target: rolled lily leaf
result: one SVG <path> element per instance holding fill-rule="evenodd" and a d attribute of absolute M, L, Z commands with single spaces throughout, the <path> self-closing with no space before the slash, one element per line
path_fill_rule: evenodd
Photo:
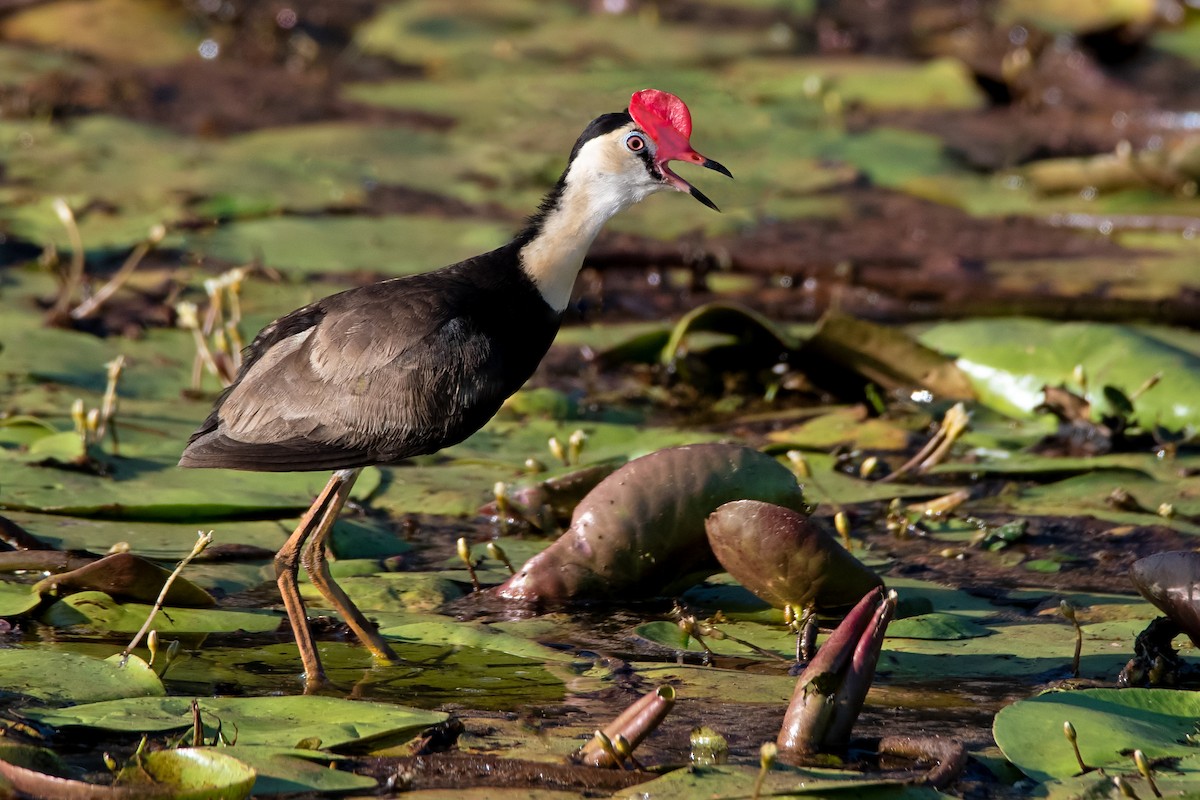
<path fill-rule="evenodd" d="M 807 374 L 822 388 L 840 397 L 857 397 L 868 383 L 888 391 L 923 387 L 944 400 L 973 400 L 975 393 L 970 380 L 950 358 L 920 343 L 901 330 L 872 323 L 835 312 L 827 312 L 818 323 L 817 329 L 798 351 L 797 361 L 805 365 Z"/>
<path fill-rule="evenodd" d="M 723 503 L 744 498 L 758 499 L 797 509 L 805 509 L 803 494 L 792 473 L 773 458 L 748 447 L 723 444 L 701 444 L 664 449 L 630 462 L 601 482 L 577 507 L 568 530 L 550 547 L 532 558 L 496 591 L 501 598 L 543 605 L 634 599 L 668 595 L 720 569 L 705 536 L 705 518 Z"/>
<path fill-rule="evenodd" d="M 1130 579 L 1142 596 L 1160 610 L 1191 638 L 1192 642 L 1200 646 L 1200 553 L 1189 551 L 1172 551 L 1156 554 L 1136 561 L 1130 568 Z"/>
<path fill-rule="evenodd" d="M 171 572 L 141 557 L 127 553 L 116 553 L 68 572 L 46 578 L 35 586 L 36 591 L 43 594 L 52 593 L 65 594 L 75 591 L 101 591 L 109 595 L 151 603 L 155 602 Z M 216 604 L 214 598 L 201 588 L 181 577 L 177 577 L 171 586 L 165 599 L 166 604 L 185 607 L 211 607 Z"/>
<path fill-rule="evenodd" d="M 674 704 L 676 691 L 669 685 L 664 685 L 641 697 L 627 708 L 602 731 L 610 741 L 616 741 L 619 735 L 629 742 L 631 750 L 636 748 L 667 716 Z M 599 745 L 596 739 L 592 739 L 579 751 L 578 760 L 583 764 L 599 767 L 614 767 L 618 765 L 604 748 Z"/>
<path fill-rule="evenodd" d="M 848 744 L 851 732 L 871 685 L 887 626 L 895 612 L 896 602 L 895 592 L 886 594 L 882 588 L 875 588 L 860 601 L 829 638 L 799 678 L 777 741 L 780 753 L 802 755 L 843 748 Z"/>
<path fill-rule="evenodd" d="M 717 558 L 726 571 L 757 596 L 779 608 L 789 605 L 801 609 L 813 606 L 822 611 L 849 608 L 872 589 L 883 585 L 881 579 L 823 530 L 810 523 L 806 516 L 791 509 L 754 500 L 738 500 L 721 506 L 705 521 L 709 542 Z"/>
<path fill-rule="evenodd" d="M 764 351 L 772 356 L 797 349 L 801 343 L 799 339 L 759 312 L 736 304 L 716 302 L 704 305 L 690 311 L 676 323 L 660 356 L 660 362 L 665 365 L 673 363 L 679 355 L 688 336 L 693 333 L 704 332 L 732 335 L 750 352 Z"/>

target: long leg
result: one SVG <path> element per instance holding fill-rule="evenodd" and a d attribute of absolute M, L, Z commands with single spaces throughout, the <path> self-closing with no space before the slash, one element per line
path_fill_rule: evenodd
<path fill-rule="evenodd" d="M 330 504 L 344 480 L 340 472 L 334 474 L 303 517 L 295 530 L 275 556 L 274 562 L 278 585 L 293 631 L 303 664 L 306 686 L 311 689 L 325 684 L 325 677 L 307 621 L 305 608 L 298 589 L 297 576 L 303 545 L 313 531 L 327 515 Z"/>
<path fill-rule="evenodd" d="M 343 482 L 336 492 L 303 552 L 301 561 L 313 584 L 337 611 L 359 639 L 377 659 L 392 662 L 399 660 L 391 648 L 338 584 L 334 580 L 330 572 L 326 552 L 326 544 L 337 516 L 347 499 L 360 470 L 340 470 L 335 476 L 343 476 Z"/>

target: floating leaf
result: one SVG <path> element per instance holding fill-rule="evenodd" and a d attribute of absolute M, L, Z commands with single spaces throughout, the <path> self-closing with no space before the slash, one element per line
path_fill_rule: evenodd
<path fill-rule="evenodd" d="M 1000 710 L 994 719 L 993 734 L 1004 755 L 1025 774 L 1036 781 L 1071 778 L 1080 772 L 1071 744 L 1063 734 L 1064 722 L 1070 722 L 1076 730 L 1079 750 L 1086 765 L 1093 768 L 1132 768 L 1129 752 L 1140 748 L 1150 760 L 1195 755 L 1194 746 L 1186 740 L 1196 732 L 1196 721 L 1200 716 L 1200 696 L 1187 691 L 1130 688 L 1051 692 L 1017 702 Z"/>
<path fill-rule="evenodd" d="M 44 702 L 59 703 L 88 703 L 120 698 L 165 695 L 165 689 L 157 676 L 144 661 L 134 655 L 122 666 L 117 658 L 104 660 L 62 651 L 20 647 L 0 649 L 0 690 L 29 696 Z"/>
<path fill-rule="evenodd" d="M 1152 376 L 1161 372 L 1161 382 L 1135 401 L 1136 419 L 1142 425 L 1162 424 L 1173 428 L 1187 425 L 1200 426 L 1200 357 L 1175 346 L 1135 326 L 1084 322 L 1056 323 L 1042 320 L 1005 318 L 939 323 L 920 334 L 921 341 L 957 358 L 958 369 L 968 375 L 982 402 L 1006 413 L 1028 415 L 1043 401 L 1042 387 L 1070 380 L 1077 365 L 1083 365 L 1092 388 L 1087 399 L 1104 410 L 1101 387 L 1111 385 L 1130 395 Z"/>
<path fill-rule="evenodd" d="M 335 793 L 373 790 L 378 782 L 373 778 L 337 768 L 342 756 L 316 750 L 238 744 L 220 748 L 218 752 L 236 759 L 252 768 L 257 776 L 251 794 L 255 796 L 316 792 Z"/>
<path fill-rule="evenodd" d="M 992 635 L 994 631 L 968 618 L 942 612 L 934 612 L 893 620 L 887 630 L 887 638 L 921 639 L 951 641 Z"/>
<path fill-rule="evenodd" d="M 184 748 L 153 751 L 138 755 L 136 764 L 127 765 L 117 775 L 113 785 L 94 784 L 68 778 L 68 767 L 48 750 L 24 745 L 0 745 L 0 775 L 25 796 L 63 798 L 70 800 L 237 800 L 248 796 L 255 781 L 255 770 L 230 755 L 212 749 Z"/>
<path fill-rule="evenodd" d="M 156 602 L 171 571 L 129 553 L 115 553 L 76 569 L 46 578 L 33 587 L 40 593 L 54 595 L 68 594 L 73 591 L 99 591 L 114 596 L 152 603 Z M 205 608 L 215 605 L 214 597 L 182 576 L 177 576 L 167 591 L 164 603 L 171 605 Z"/>
<path fill-rule="evenodd" d="M 54 627 L 85 625 L 100 631 L 122 634 L 131 634 L 140 630 L 151 610 L 151 605 L 118 602 L 104 592 L 86 591 L 73 594 L 51 605 L 41 616 L 41 622 Z M 165 608 L 155 620 L 155 626 L 161 634 L 212 633 L 230 633 L 234 632 L 263 633 L 276 630 L 281 620 L 281 615 L 270 611 L 179 608 Z"/>
<path fill-rule="evenodd" d="M 41 601 L 40 595 L 33 591 L 31 585 L 0 580 L 0 618 L 19 616 L 36 607 Z"/>
<path fill-rule="evenodd" d="M 506 633 L 488 626 L 459 620 L 439 619 L 383 628 L 379 631 L 383 636 L 404 641 L 428 644 L 468 646 L 484 650 L 494 650 L 542 662 L 572 663 L 579 660 L 570 653 L 546 647 L 521 636 Z"/>
<path fill-rule="evenodd" d="M 812 336 L 805 341 L 797 357 L 812 378 L 842 397 L 854 397 L 867 382 L 885 390 L 925 388 L 944 400 L 970 400 L 976 396 L 968 376 L 948 357 L 919 342 L 900 330 L 856 319 L 843 314 L 829 312 L 823 316 Z"/>
<path fill-rule="evenodd" d="M 853 797 L 865 800 L 931 800 L 945 796 L 930 787 L 906 785 L 899 780 L 868 776 L 844 770 L 809 768 L 804 769 L 777 765 L 767 772 L 762 785 L 762 796 L 775 798 L 800 797 Z M 759 771 L 756 767 L 724 766 L 678 769 L 654 780 L 617 793 L 613 797 L 634 800 L 648 796 L 658 800 L 694 800 L 698 798 L 748 797 L 752 796 Z"/>
<path fill-rule="evenodd" d="M 333 748 L 406 738 L 425 728 L 448 719 L 447 714 L 396 705 L 308 695 L 282 697 L 226 698 L 198 698 L 205 738 L 211 740 L 219 723 L 228 736 L 236 729 L 238 744 L 290 747 L 305 739 L 319 739 L 324 747 Z M 50 710 L 28 709 L 26 715 L 45 723 L 57 726 L 83 726 L 105 730 L 136 732 L 163 732 L 183 729 L 192 726 L 191 699 L 185 697 L 121 699 L 74 706 L 66 709 Z"/>
<path fill-rule="evenodd" d="M 266 265 L 298 276 L 344 272 L 374 272 L 385 270 L 391 276 L 427 271 L 492 249 L 508 241 L 512 232 L 509 227 L 469 220 L 452 220 L 439 217 L 396 216 L 392 217 L 341 217 L 337 218 L 281 217 L 243 221 L 191 235 L 185 240 L 187 249 L 235 263 L 243 263 L 259 257 Z"/>

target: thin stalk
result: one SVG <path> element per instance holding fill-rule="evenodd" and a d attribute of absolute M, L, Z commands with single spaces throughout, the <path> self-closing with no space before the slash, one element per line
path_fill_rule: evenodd
<path fill-rule="evenodd" d="M 132 652 L 149 630 L 154 619 L 163 606 L 170 587 L 186 566 L 206 548 L 213 541 L 213 531 L 206 533 L 200 532 L 196 543 L 190 553 L 182 559 L 166 580 L 160 593 L 145 622 L 129 644 L 122 653 L 120 664 L 124 666 Z"/>

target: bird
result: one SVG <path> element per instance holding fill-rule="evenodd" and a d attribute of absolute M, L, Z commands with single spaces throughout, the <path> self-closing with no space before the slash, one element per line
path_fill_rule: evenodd
<path fill-rule="evenodd" d="M 605 223 L 617 213 L 664 189 L 685 192 L 718 212 L 716 204 L 667 166 L 669 161 L 689 162 L 733 178 L 727 167 L 694 151 L 690 143 L 692 115 L 682 100 L 669 92 L 648 88 L 633 94 L 625 111 L 603 114 L 590 122 L 574 144 L 561 177 L 513 239 L 497 249 L 436 270 L 386 280 L 333 294 L 285 315 L 264 327 L 246 349 L 238 375 L 220 396 L 181 454 L 179 467 L 276 472 L 333 470 L 331 477 L 274 558 L 276 581 L 300 652 L 306 689 L 319 688 L 327 683 L 296 582 L 300 565 L 365 647 L 380 661 L 397 662 L 395 653 L 332 577 L 326 559 L 326 539 L 363 467 L 394 464 L 460 443 L 491 419 L 503 403 L 530 378 L 554 340 L 587 251 Z"/>

